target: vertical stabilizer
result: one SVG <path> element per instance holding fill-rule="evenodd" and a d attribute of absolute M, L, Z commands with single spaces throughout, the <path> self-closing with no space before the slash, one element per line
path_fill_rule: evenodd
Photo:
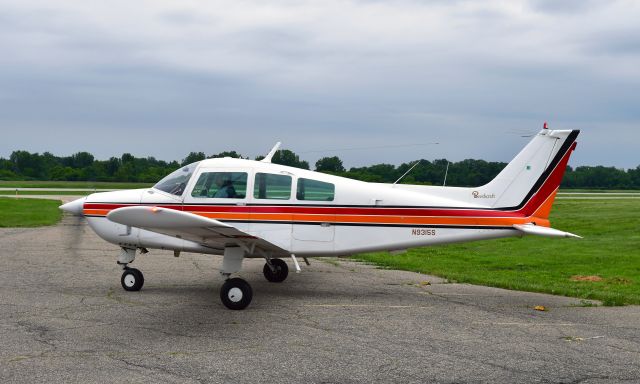
<path fill-rule="evenodd" d="M 533 216 L 543 219 L 547 218 L 566 168 L 571 153 L 575 147 L 575 142 L 580 130 L 556 130 L 542 129 L 491 182 L 477 189 L 478 196 L 491 196 L 493 200 L 492 207 L 497 209 L 521 211 L 528 216 Z"/>

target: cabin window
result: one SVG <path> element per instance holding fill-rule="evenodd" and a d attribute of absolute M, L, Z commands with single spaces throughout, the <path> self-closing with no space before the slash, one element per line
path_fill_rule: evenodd
<path fill-rule="evenodd" d="M 242 199 L 246 197 L 247 181 L 247 173 L 243 172 L 202 172 L 192 191 L 191 196 L 198 198 L 229 198 Z"/>
<path fill-rule="evenodd" d="M 154 188 L 165 192 L 171 194 L 178 196 L 182 196 L 187 185 L 199 163 L 197 162 L 192 164 L 185 166 L 171 173 L 154 185 Z"/>
<path fill-rule="evenodd" d="M 296 197 L 299 200 L 326 201 L 333 201 L 335 194 L 335 185 L 333 184 L 315 180 L 303 178 L 298 178 Z"/>
<path fill-rule="evenodd" d="M 256 173 L 254 187 L 254 198 L 261 199 L 273 199 L 288 200 L 291 196 L 291 192 L 292 180 L 291 176 L 263 173 Z"/>

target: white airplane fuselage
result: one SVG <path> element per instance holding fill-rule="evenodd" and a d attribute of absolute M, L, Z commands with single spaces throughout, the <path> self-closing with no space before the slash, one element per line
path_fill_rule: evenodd
<path fill-rule="evenodd" d="M 233 158 L 207 159 L 193 165 L 192 174 L 179 196 L 154 188 L 98 193 L 88 196 L 83 203 L 83 213 L 92 228 L 100 237 L 119 246 L 167 249 L 217 254 L 221 251 L 195 242 L 112 222 L 105 217 L 112 210 L 122 207 L 138 205 L 163 207 L 192 213 L 228 223 L 242 231 L 266 240 L 294 254 L 304 256 L 335 256 L 385 250 L 391 251 L 438 244 L 523 235 L 512 225 L 532 223 L 543 226 L 549 226 L 546 216 L 536 215 L 532 209 L 527 210 L 521 207 L 542 192 L 545 200 L 557 190 L 556 182 L 544 191 L 544 183 L 518 207 L 518 198 L 510 200 L 507 194 L 511 190 L 493 190 L 491 185 L 475 188 L 442 187 L 370 183 L 276 164 Z M 242 197 L 228 198 L 203 196 L 193 193 L 202 174 L 212 172 L 246 174 Z M 289 180 L 289 194 L 275 199 L 255 197 L 257 174 L 263 174 L 283 176 Z M 299 199 L 295 188 L 300 179 L 319 181 L 333 186 L 334 192 L 328 201 Z M 559 146 L 553 154 L 559 158 L 554 168 L 548 171 L 547 179 L 555 172 L 562 174 L 571 151 L 559 152 Z M 549 165 L 549 156 L 542 156 L 539 165 L 532 159 L 525 159 L 542 172 L 542 168 Z M 496 207 L 502 200 L 513 207 Z"/>

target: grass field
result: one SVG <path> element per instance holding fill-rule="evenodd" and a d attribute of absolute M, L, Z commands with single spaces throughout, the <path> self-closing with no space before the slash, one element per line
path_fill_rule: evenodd
<path fill-rule="evenodd" d="M 109 189 L 125 189 L 144 188 L 151 187 L 154 183 L 139 183 L 117 182 L 104 182 L 82 181 L 0 181 L 0 188 L 58 188 L 62 189 L 69 188 L 86 188 Z"/>
<path fill-rule="evenodd" d="M 515 238 L 466 243 L 411 250 L 405 254 L 393 256 L 387 253 L 380 253 L 361 255 L 356 258 L 384 267 L 420 272 L 444 277 L 451 281 L 491 286 L 509 289 L 548 293 L 602 301 L 604 305 L 640 304 L 640 201 L 630 200 L 561 200 L 556 202 L 550 218 L 553 227 L 581 235 L 585 239 L 553 239 L 529 236 L 524 238 Z"/>
<path fill-rule="evenodd" d="M 627 190 L 619 189 L 577 189 L 579 188 L 573 189 L 561 188 L 558 193 L 581 193 L 585 192 L 608 193 L 640 193 L 640 190 L 634 189 L 625 189 Z"/>
<path fill-rule="evenodd" d="M 22 190 L 17 193 L 18 196 L 25 195 L 53 195 L 57 196 L 72 195 L 85 196 L 94 192 L 88 191 L 84 191 L 62 190 L 50 190 L 44 191 L 30 190 L 26 191 Z M 0 190 L 0 196 L 5 195 L 3 196 L 12 195 L 16 195 L 15 191 Z"/>
<path fill-rule="evenodd" d="M 57 200 L 31 199 L 0 198 L 0 227 L 33 227 L 56 224 L 61 218 L 63 213 L 58 208 L 62 201 Z"/>

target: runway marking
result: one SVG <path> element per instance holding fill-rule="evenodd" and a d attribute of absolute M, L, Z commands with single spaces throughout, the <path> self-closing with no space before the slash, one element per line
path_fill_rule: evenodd
<path fill-rule="evenodd" d="M 589 340 L 596 339 L 604 338 L 606 336 L 600 336 L 586 337 L 566 336 L 564 337 L 559 338 L 566 341 L 575 341 L 577 342 Z"/>

